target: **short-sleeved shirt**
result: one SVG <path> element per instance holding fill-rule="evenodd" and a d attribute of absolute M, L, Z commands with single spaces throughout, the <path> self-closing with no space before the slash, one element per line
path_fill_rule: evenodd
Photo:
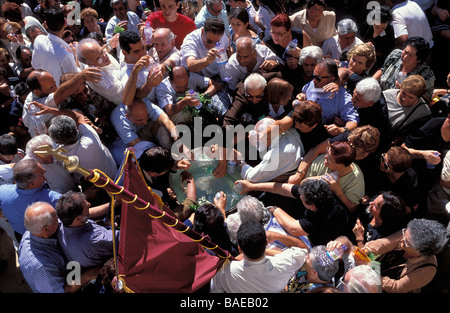
<path fill-rule="evenodd" d="M 156 30 L 158 28 L 169 28 L 176 36 L 175 41 L 175 45 L 179 50 L 182 43 L 187 34 L 193 31 L 197 28 L 193 20 L 182 14 L 177 14 L 177 19 L 173 22 L 168 22 L 164 17 L 161 11 L 156 11 L 158 12 L 153 12 L 147 17 L 146 22 L 150 22 L 151 27 Z"/>
<path fill-rule="evenodd" d="M 138 138 L 138 131 L 142 128 L 134 124 L 127 118 L 125 109 L 125 105 L 122 103 L 113 110 L 110 119 L 119 137 L 120 137 L 124 144 L 127 144 Z M 144 98 L 143 100 L 146 104 L 147 109 L 149 116 L 149 120 L 156 121 L 163 112 L 161 108 Z"/>
<path fill-rule="evenodd" d="M 180 50 L 182 57 L 181 62 L 182 66 L 188 67 L 186 61 L 188 57 L 194 57 L 197 59 L 201 59 L 206 57 L 208 53 L 209 49 L 206 48 L 203 43 L 201 34 L 203 29 L 197 29 L 188 34 L 185 38 L 182 45 Z M 219 74 L 219 68 L 216 62 L 214 62 L 198 72 L 200 75 L 208 77 L 213 77 Z M 224 33 L 220 40 L 220 47 L 229 47 L 229 41 L 228 37 Z"/>
<path fill-rule="evenodd" d="M 339 41 L 339 35 L 335 35 L 330 38 L 324 41 L 322 48 L 323 54 L 326 55 L 331 55 L 331 58 L 336 60 L 340 60 L 341 55 L 345 52 L 349 51 L 355 46 L 364 42 L 356 36 L 355 39 L 353 43 L 349 46 L 344 49 L 341 48 Z"/>
<path fill-rule="evenodd" d="M 308 100 L 315 101 L 322 107 L 322 120 L 325 125 L 332 124 L 334 123 L 334 117 L 337 116 L 345 122 L 353 121 L 354 122 L 359 123 L 359 117 L 358 113 L 354 107 L 352 103 L 351 97 L 345 89 L 344 87 L 340 87 L 339 91 L 330 99 L 331 93 L 315 94 L 316 89 L 313 80 L 304 86 L 303 90 Z"/>
<path fill-rule="evenodd" d="M 221 12 L 218 16 L 214 16 L 210 13 L 205 5 L 201 8 L 195 19 L 195 24 L 197 28 L 198 29 L 203 27 L 205 22 L 208 18 L 212 18 L 216 17 L 222 19 L 224 23 L 225 27 L 225 33 L 228 33 L 229 28 L 229 24 L 228 17 L 225 4 L 223 2 L 223 7 Z"/>

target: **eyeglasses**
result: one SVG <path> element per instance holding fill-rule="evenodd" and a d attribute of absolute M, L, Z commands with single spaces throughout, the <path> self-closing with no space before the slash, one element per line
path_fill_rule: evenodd
<path fill-rule="evenodd" d="M 410 245 L 405 236 L 406 228 L 403 228 L 402 231 L 402 239 L 404 243 L 405 247 L 410 247 Z"/>
<path fill-rule="evenodd" d="M 387 161 L 386 163 L 385 154 L 384 152 L 382 155 L 381 153 L 381 160 L 383 163 L 384 168 L 387 170 L 389 170 L 390 166 L 389 168 L 389 165 Z"/>
<path fill-rule="evenodd" d="M 334 76 L 318 76 L 314 74 L 312 74 L 313 79 L 315 79 L 319 82 L 321 82 L 322 79 L 330 78 Z"/>
<path fill-rule="evenodd" d="M 271 35 L 274 36 L 281 37 L 285 35 L 288 31 L 287 31 L 283 33 L 273 32 L 271 29 L 270 31 Z"/>
<path fill-rule="evenodd" d="M 261 99 L 265 96 L 263 94 L 261 95 L 250 95 L 246 93 L 245 96 L 245 97 L 251 99 L 253 98 L 257 99 Z"/>
<path fill-rule="evenodd" d="M 205 40 L 207 44 L 211 45 L 212 44 L 216 44 L 221 42 L 219 41 L 215 41 L 208 39 L 205 37 Z"/>

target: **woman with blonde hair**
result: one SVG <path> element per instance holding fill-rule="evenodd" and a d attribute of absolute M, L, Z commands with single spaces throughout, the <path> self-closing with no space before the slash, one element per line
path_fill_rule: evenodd
<path fill-rule="evenodd" d="M 374 46 L 370 43 L 363 43 L 354 46 L 347 54 L 348 62 L 349 60 L 348 68 L 343 67 L 339 69 L 339 75 L 342 84 L 347 86 L 347 89 L 352 95 L 357 83 L 368 76 L 368 73 L 375 63 L 376 61 L 376 52 Z"/>

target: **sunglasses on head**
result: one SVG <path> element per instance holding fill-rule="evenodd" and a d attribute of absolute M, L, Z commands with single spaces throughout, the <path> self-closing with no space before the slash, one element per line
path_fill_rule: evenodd
<path fill-rule="evenodd" d="M 312 74 L 313 79 L 315 79 L 319 82 L 323 79 L 330 78 L 333 76 L 318 76 L 314 74 Z"/>

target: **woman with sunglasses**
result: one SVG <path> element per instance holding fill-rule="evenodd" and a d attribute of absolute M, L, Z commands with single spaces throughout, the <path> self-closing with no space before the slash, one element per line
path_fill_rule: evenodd
<path fill-rule="evenodd" d="M 443 225 L 437 221 L 425 219 L 413 219 L 407 225 L 407 227 L 389 236 L 366 243 L 363 249 L 366 254 L 370 253 L 381 256 L 377 259 L 381 264 L 382 288 L 384 292 L 391 293 L 405 293 L 420 292 L 421 288 L 425 286 L 432 281 L 437 271 L 438 262 L 435 255 L 440 252 L 445 236 L 445 229 Z M 387 259 L 388 255 L 392 256 L 396 255 L 395 262 L 393 258 Z"/>

